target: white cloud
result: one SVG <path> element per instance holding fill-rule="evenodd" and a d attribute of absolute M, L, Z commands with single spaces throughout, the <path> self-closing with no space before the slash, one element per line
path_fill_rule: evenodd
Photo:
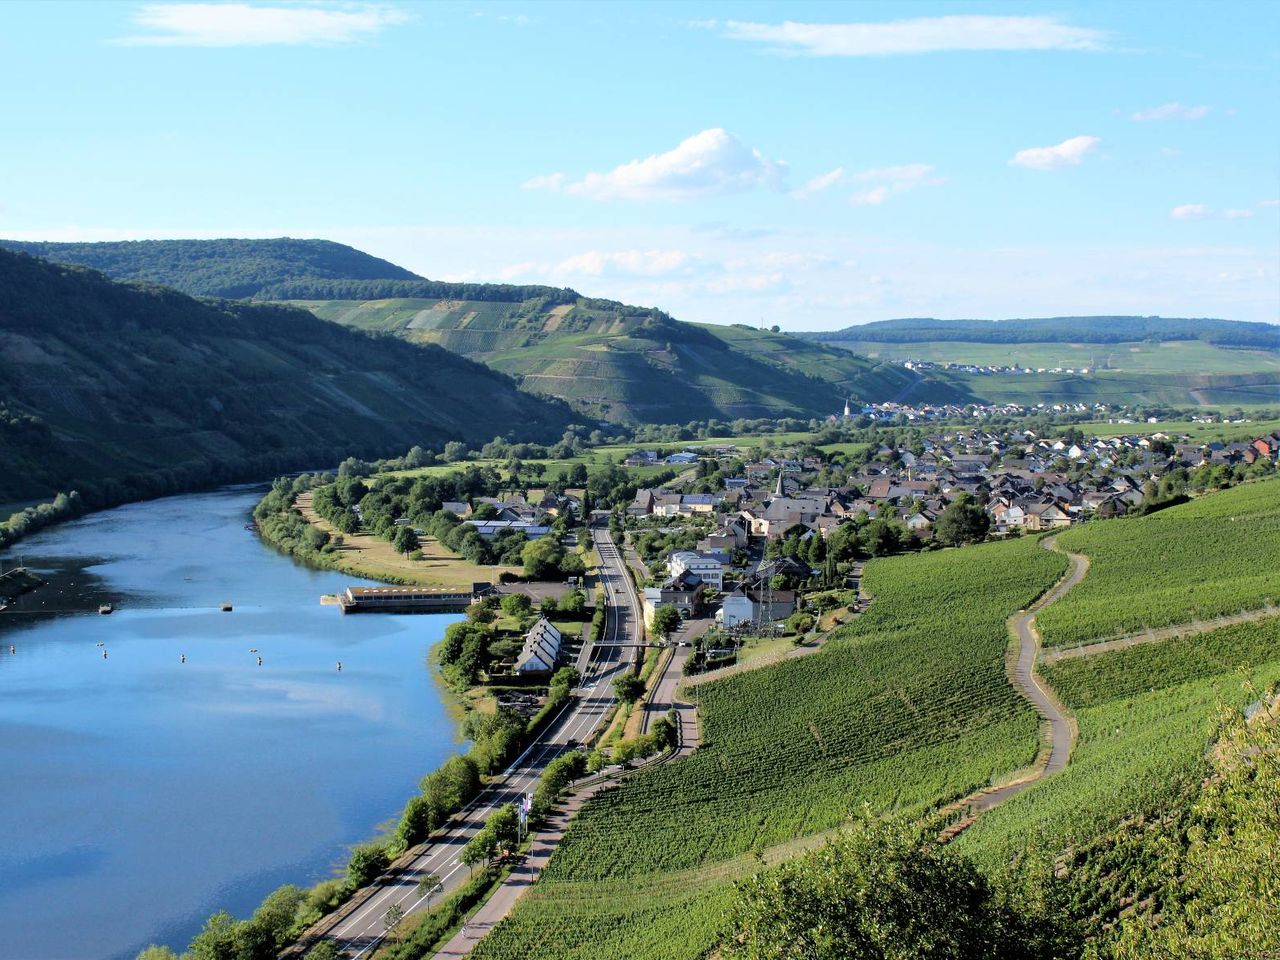
<path fill-rule="evenodd" d="M 814 56 L 879 56 L 949 51 L 1102 50 L 1108 35 L 1103 31 L 1066 25 L 1053 16 L 1012 16 L 956 15 L 874 22 L 818 24 L 787 21 L 779 24 L 733 21 L 707 21 L 697 25 L 719 29 L 726 38 L 767 44 L 777 52 Z"/>
<path fill-rule="evenodd" d="M 813 177 L 802 186 L 791 192 L 791 196 L 798 199 L 806 199 L 829 188 L 841 180 L 844 175 L 844 167 L 838 167 L 829 172 Z"/>
<path fill-rule="evenodd" d="M 882 185 L 853 195 L 851 202 L 855 205 L 868 205 L 877 206 L 882 204 L 891 196 L 891 188 L 887 185 Z"/>
<path fill-rule="evenodd" d="M 945 178 L 932 176 L 934 169 L 931 165 L 918 163 L 869 169 L 855 174 L 853 179 L 866 183 L 878 182 L 878 185 L 854 194 L 851 198 L 852 204 L 862 206 L 879 206 L 892 197 L 909 191 L 921 185 L 938 185 L 946 182 Z"/>
<path fill-rule="evenodd" d="M 1177 157 L 1183 153 L 1180 149 L 1166 146 L 1161 148 L 1160 153 L 1167 157 Z"/>
<path fill-rule="evenodd" d="M 1047 147 L 1036 147 L 1019 150 L 1010 161 L 1011 165 L 1045 171 L 1080 165 L 1085 155 L 1091 151 L 1101 142 L 1099 137 L 1092 136 L 1075 136 L 1056 145 Z"/>
<path fill-rule="evenodd" d="M 545 175 L 535 176 L 525 181 L 521 186 L 525 189 L 545 190 L 553 192 L 559 191 L 562 187 L 566 178 L 563 173 L 553 173 Z"/>
<path fill-rule="evenodd" d="M 1222 217 L 1225 219 L 1240 219 L 1251 218 L 1254 214 L 1252 210 L 1245 208 L 1233 208 L 1222 211 Z"/>
<path fill-rule="evenodd" d="M 1197 106 L 1193 107 L 1185 106 L 1177 102 L 1171 102 L 1150 109 L 1134 112 L 1129 119 L 1135 122 L 1146 122 L 1176 119 L 1187 120 L 1200 120 L 1207 116 L 1212 109 L 1208 106 Z"/>
<path fill-rule="evenodd" d="M 1203 219 L 1211 215 L 1209 208 L 1203 204 L 1185 204 L 1174 207 L 1170 213 L 1170 218 L 1179 220 L 1198 219 Z"/>
<path fill-rule="evenodd" d="M 759 150 L 748 148 L 735 136 L 720 128 L 711 128 L 689 137 L 672 150 L 623 164 L 606 173 L 590 172 L 580 180 L 571 182 L 562 174 L 550 174 L 526 181 L 526 186 L 557 190 L 598 200 L 683 200 L 742 192 L 763 185 L 779 187 L 786 171 L 786 163 L 766 159 Z"/>
<path fill-rule="evenodd" d="M 685 251 L 668 249 L 601 251 L 593 250 L 571 256 L 562 260 L 550 269 L 551 276 L 579 276 L 600 277 L 605 276 L 662 277 L 686 274 L 692 271 L 695 258 Z"/>
<path fill-rule="evenodd" d="M 117 43 L 144 46 L 191 46 L 214 47 L 282 45 L 329 45 L 349 43 L 369 38 L 388 26 L 410 20 L 410 14 L 393 7 L 375 4 L 339 4 L 335 5 L 246 3 L 162 3 L 144 5 L 132 17 L 134 25 L 153 32 L 119 39 Z"/>
<path fill-rule="evenodd" d="M 1280 199 L 1268 199 L 1260 202 L 1259 206 L 1266 208 L 1280 207 Z"/>

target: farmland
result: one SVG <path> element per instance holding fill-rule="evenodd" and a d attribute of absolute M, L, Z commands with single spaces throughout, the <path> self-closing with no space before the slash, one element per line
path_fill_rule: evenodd
<path fill-rule="evenodd" d="M 943 363 L 1040 368 L 1083 368 L 1133 373 L 1190 373 L 1225 374 L 1280 370 L 1280 359 L 1273 350 L 1215 345 L 1199 340 L 1121 342 L 1104 344 L 1055 342 L 1007 343 L 987 343 L 964 341 L 885 342 L 870 340 L 842 340 L 829 343 L 873 359 L 892 360 L 915 359 Z"/>
<path fill-rule="evenodd" d="M 1143 630 L 1196 621 L 1275 604 L 1280 598 L 1280 569 L 1275 562 L 1276 544 L 1280 542 L 1280 481 L 1273 480 L 1246 484 L 1144 517 L 1088 524 L 1060 535 L 1061 548 L 1088 555 L 1092 564 L 1086 580 L 1038 618 L 1046 647 L 1084 644 Z"/>
<path fill-rule="evenodd" d="M 1080 734 L 1069 768 L 985 814 L 959 841 L 961 849 L 993 864 L 1005 862 L 1026 845 L 1039 842 L 1052 851 L 1084 842 L 1112 827 L 1122 815 L 1153 812 L 1189 778 L 1198 778 L 1221 707 L 1240 707 L 1258 696 L 1246 689 L 1246 681 L 1259 688 L 1280 679 L 1280 620 L 1270 619 L 1156 644 L 1056 664 L 1043 670 L 1045 677 L 1076 715 Z"/>
<path fill-rule="evenodd" d="M 656 912 L 668 917 L 677 912 L 680 938 L 642 935 L 591 956 L 693 957 L 707 945 L 712 931 L 703 911 L 720 893 L 696 894 L 692 872 L 723 863 L 729 875 L 740 858 L 837 827 L 864 802 L 881 811 L 922 812 L 1029 764 L 1039 748 L 1039 719 L 1006 681 L 1007 615 L 1029 603 L 1063 573 L 1066 560 L 1028 540 L 870 562 L 863 581 L 876 603 L 816 654 L 695 688 L 705 737 L 696 755 L 642 774 L 590 802 L 574 822 L 539 884 L 539 894 L 520 904 L 477 957 L 566 956 L 558 947 L 598 935 L 621 939 L 653 905 L 640 903 L 635 885 L 669 880 L 667 898 L 688 898 L 690 906 Z"/>

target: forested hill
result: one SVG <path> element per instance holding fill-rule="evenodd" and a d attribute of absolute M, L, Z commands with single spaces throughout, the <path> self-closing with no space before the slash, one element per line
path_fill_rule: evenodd
<path fill-rule="evenodd" d="M 58 262 L 89 267 L 120 281 L 150 281 L 195 296 L 248 298 L 271 286 L 298 280 L 379 280 L 412 281 L 421 279 L 408 270 L 345 245 L 327 240 L 275 239 L 158 240 L 82 243 L 28 242 L 0 240 L 1 246 Z"/>
<path fill-rule="evenodd" d="M 821 342 L 849 341 L 895 343 L 958 341 L 980 343 L 1095 343 L 1102 344 L 1144 341 L 1174 341 L 1201 340 L 1215 345 L 1263 348 L 1280 348 L 1280 325 L 1206 318 L 1172 318 L 1129 316 L 1091 316 L 996 320 L 941 320 L 930 318 L 907 318 L 873 322 L 829 332 L 797 334 L 804 338 Z"/>
<path fill-rule="evenodd" d="M 0 250 L 0 464 L 0 503 L 38 498 L 59 490 L 78 488 L 93 505 L 218 481 L 262 477 L 287 469 L 330 466 L 348 455 L 402 454 L 412 444 L 438 444 L 452 437 L 478 441 L 514 431 L 528 438 L 559 436 L 572 417 L 565 405 L 520 392 L 509 377 L 442 349 L 354 331 L 290 307 L 201 301 L 161 287 L 118 284 L 94 272 Z"/>

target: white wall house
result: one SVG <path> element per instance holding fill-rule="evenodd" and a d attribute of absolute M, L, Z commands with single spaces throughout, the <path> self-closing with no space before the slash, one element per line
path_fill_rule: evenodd
<path fill-rule="evenodd" d="M 672 577 L 677 577 L 687 571 L 693 573 L 708 587 L 718 591 L 722 589 L 725 564 L 725 558 L 721 555 L 691 551 L 676 551 L 671 554 L 669 560 L 669 571 Z"/>
<path fill-rule="evenodd" d="M 544 672 L 554 670 L 557 662 L 562 641 L 561 633 L 545 618 L 540 618 L 529 631 L 515 667 L 517 673 Z"/>

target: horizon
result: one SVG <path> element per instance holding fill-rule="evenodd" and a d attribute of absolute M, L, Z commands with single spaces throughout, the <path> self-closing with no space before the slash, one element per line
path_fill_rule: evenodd
<path fill-rule="evenodd" d="M 693 3 L 683 7 L 562 3 L 249 3 L 111 2 L 58 5 L 12 3 L 0 8 L 0 49 L 15 76 L 42 76 L 11 104 L 0 159 L 0 236 L 49 241 L 315 236 L 347 244 L 435 280 L 560 285 L 628 303 L 654 305 L 683 320 L 824 332 L 892 317 L 1178 316 L 1280 323 L 1280 189 L 1273 105 L 1280 96 L 1280 8 L 1248 4 L 1068 3 L 1049 14 L 1039 5 Z"/>

